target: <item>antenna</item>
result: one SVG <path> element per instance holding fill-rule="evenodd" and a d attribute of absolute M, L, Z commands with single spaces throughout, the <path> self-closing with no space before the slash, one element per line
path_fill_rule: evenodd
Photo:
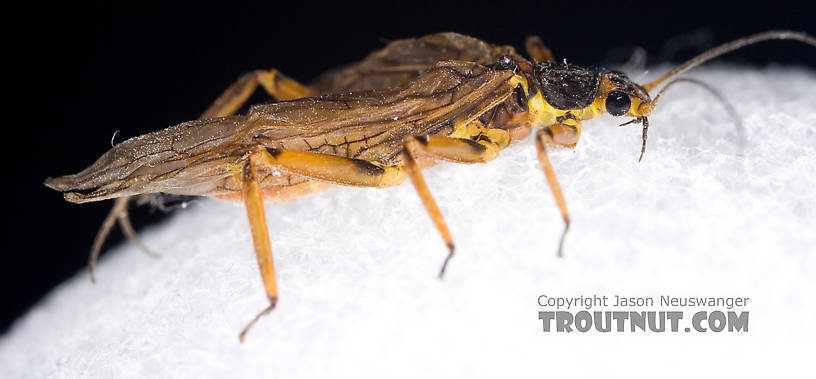
<path fill-rule="evenodd" d="M 787 39 L 799 41 L 816 47 L 816 38 L 806 33 L 802 32 L 783 30 L 773 30 L 752 35 L 732 41 L 708 50 L 678 66 L 661 77 L 642 86 L 647 92 L 669 79 L 678 75 L 700 64 L 724 54 L 755 43 L 770 40 L 783 40 Z"/>

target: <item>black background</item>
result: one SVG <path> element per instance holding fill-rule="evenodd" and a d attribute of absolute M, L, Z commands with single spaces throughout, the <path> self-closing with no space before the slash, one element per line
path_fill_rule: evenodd
<path fill-rule="evenodd" d="M 492 4 L 390 1 L 373 4 L 336 2 L 329 6 L 303 1 L 243 4 L 231 0 L 214 4 L 199 2 L 143 7 L 123 3 L 59 6 L 38 3 L 4 11 L 3 38 L 7 98 L 2 127 L 4 164 L 3 215 L 6 233 L 2 253 L 0 331 L 6 331 L 12 322 L 56 285 L 84 268 L 92 239 L 110 207 L 110 202 L 76 205 L 65 202 L 59 194 L 41 185 L 45 177 L 78 172 L 109 148 L 114 131 L 119 130 L 118 141 L 197 117 L 218 94 L 242 72 L 260 68 L 275 68 L 304 82 L 329 68 L 356 61 L 389 40 L 452 30 L 498 44 L 511 44 L 522 50 L 525 35 L 539 34 L 556 55 L 579 65 L 624 63 L 636 45 L 649 51 L 649 63 L 685 59 L 711 45 L 768 29 L 793 29 L 816 33 L 813 6 L 800 3 L 767 2 L 662 4 L 639 1 L 521 3 L 511 0 Z M 727 56 L 726 61 L 760 65 L 776 62 L 816 67 L 816 49 L 792 42 L 769 42 Z M 661 55 L 670 40 L 685 36 L 703 37 L 666 57 Z M 144 210 L 133 210 L 137 228 L 162 217 Z M 108 248 L 123 238 L 114 230 Z M 253 100 L 266 100 L 258 94 Z"/>

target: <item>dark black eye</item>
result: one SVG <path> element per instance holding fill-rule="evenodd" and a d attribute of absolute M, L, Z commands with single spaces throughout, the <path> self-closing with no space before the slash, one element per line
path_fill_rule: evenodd
<path fill-rule="evenodd" d="M 621 116 L 626 114 L 629 110 L 631 103 L 631 101 L 628 95 L 620 91 L 614 91 L 609 93 L 606 100 L 606 109 L 609 114 L 616 116 Z"/>

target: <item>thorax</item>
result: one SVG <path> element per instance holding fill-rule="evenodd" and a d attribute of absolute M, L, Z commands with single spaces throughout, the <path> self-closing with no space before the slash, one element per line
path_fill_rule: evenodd
<path fill-rule="evenodd" d="M 565 110 L 556 108 L 545 101 L 541 93 L 539 92 L 529 99 L 528 106 L 529 121 L 532 127 L 541 127 L 561 123 L 573 124 L 577 125 L 583 120 L 598 118 L 603 114 L 601 100 L 595 100 L 589 106 L 579 109 L 571 109 Z"/>

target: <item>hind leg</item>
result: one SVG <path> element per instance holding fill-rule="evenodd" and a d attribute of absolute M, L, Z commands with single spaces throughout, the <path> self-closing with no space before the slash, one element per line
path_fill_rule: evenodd
<path fill-rule="evenodd" d="M 253 71 L 242 75 L 217 98 L 199 118 L 201 119 L 226 116 L 234 114 L 242 106 L 255 90 L 259 84 L 265 89 L 267 93 L 277 100 L 289 100 L 316 95 L 311 89 L 284 75 L 275 69 L 266 71 L 262 70 Z"/>
<path fill-rule="evenodd" d="M 260 83 L 271 96 L 281 100 L 286 100 L 313 95 L 312 91 L 301 84 L 273 69 L 268 71 L 257 70 L 243 75 L 227 88 L 199 118 L 225 117 L 234 114 L 244 103 L 254 91 Z M 92 282 L 95 282 L 94 270 L 104 242 L 117 220 L 128 239 L 148 255 L 153 256 L 158 256 L 145 246 L 138 238 L 129 219 L 127 209 L 131 197 L 122 197 L 115 200 L 114 205 L 97 233 L 89 256 L 88 269 Z"/>

